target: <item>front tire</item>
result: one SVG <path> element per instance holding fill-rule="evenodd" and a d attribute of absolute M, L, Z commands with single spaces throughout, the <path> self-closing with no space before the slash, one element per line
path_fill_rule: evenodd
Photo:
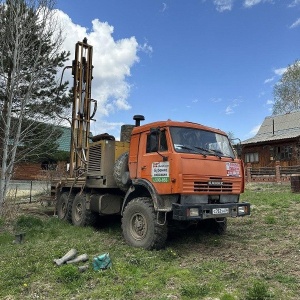
<path fill-rule="evenodd" d="M 96 219 L 96 218 L 95 214 L 86 208 L 86 194 L 84 193 L 78 193 L 75 197 L 72 207 L 72 221 L 73 225 L 78 226 L 84 226 L 93 225 Z"/>
<path fill-rule="evenodd" d="M 158 224 L 157 214 L 154 209 L 153 203 L 151 199 L 146 197 L 141 197 L 131 200 L 127 205 L 123 213 L 122 222 L 122 229 L 124 238 L 128 244 L 134 247 L 140 247 L 148 250 L 155 249 L 159 249 L 164 248 L 167 237 L 167 224 L 165 220 Z"/>
<path fill-rule="evenodd" d="M 65 192 L 61 193 L 57 201 L 57 203 L 56 208 L 58 217 L 60 220 L 71 221 L 71 217 L 72 203 L 74 199 L 74 195 L 72 193 L 68 192 Z"/>

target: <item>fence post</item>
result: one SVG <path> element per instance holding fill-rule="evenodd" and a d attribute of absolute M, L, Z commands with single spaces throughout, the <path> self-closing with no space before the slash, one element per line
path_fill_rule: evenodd
<path fill-rule="evenodd" d="M 281 182 L 280 167 L 280 162 L 278 161 L 276 161 L 275 166 L 275 179 L 277 183 L 280 182 Z"/>
<path fill-rule="evenodd" d="M 251 170 L 252 166 L 251 168 L 251 163 L 247 163 L 246 169 L 247 181 L 247 182 L 251 182 L 252 181 L 251 174 Z"/>

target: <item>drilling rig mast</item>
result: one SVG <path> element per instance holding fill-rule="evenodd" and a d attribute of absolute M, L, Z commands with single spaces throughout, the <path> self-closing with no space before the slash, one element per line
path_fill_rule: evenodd
<path fill-rule="evenodd" d="M 74 78 L 73 91 L 72 120 L 72 126 L 71 130 L 72 134 L 71 138 L 70 159 L 70 176 L 77 178 L 85 175 L 88 156 L 88 146 L 90 130 L 90 122 L 95 114 L 97 101 L 91 99 L 91 92 L 92 72 L 93 68 L 92 61 L 93 47 L 87 44 L 87 40 L 86 38 L 81 42 L 77 42 L 75 48 L 75 59 L 72 64 L 72 74 Z M 94 102 L 94 110 L 91 116 L 91 103 Z"/>

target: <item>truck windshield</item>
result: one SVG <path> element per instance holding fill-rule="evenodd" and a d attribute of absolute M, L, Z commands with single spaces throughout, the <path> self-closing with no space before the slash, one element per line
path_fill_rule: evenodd
<path fill-rule="evenodd" d="M 176 152 L 185 153 L 198 153 L 204 155 L 214 155 L 220 157 L 224 156 L 234 158 L 235 156 L 227 136 L 222 135 L 214 132 L 202 130 L 200 129 L 181 127 L 170 127 L 170 131 L 174 148 Z"/>

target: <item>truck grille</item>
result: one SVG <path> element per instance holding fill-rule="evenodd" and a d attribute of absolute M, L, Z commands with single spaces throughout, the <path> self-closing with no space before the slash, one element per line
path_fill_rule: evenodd
<path fill-rule="evenodd" d="M 98 145 L 93 145 L 93 146 L 89 148 L 89 153 L 88 168 L 88 172 L 87 170 L 88 175 L 92 175 L 101 173 L 101 159 L 102 149 L 101 144 L 96 144 Z"/>
<path fill-rule="evenodd" d="M 195 181 L 194 184 L 194 192 L 232 192 L 232 183 L 230 182 L 223 182 L 223 183 L 218 185 L 212 184 L 209 182 L 205 182 Z"/>
<path fill-rule="evenodd" d="M 201 178 L 194 176 L 189 175 L 185 175 L 184 177 L 183 175 L 183 193 L 228 193 L 233 192 L 237 189 L 239 189 L 239 185 L 241 185 L 237 182 L 237 179 L 232 180 L 234 179 L 229 180 L 228 178 L 217 177 Z M 238 181 L 240 181 L 239 178 Z"/>

